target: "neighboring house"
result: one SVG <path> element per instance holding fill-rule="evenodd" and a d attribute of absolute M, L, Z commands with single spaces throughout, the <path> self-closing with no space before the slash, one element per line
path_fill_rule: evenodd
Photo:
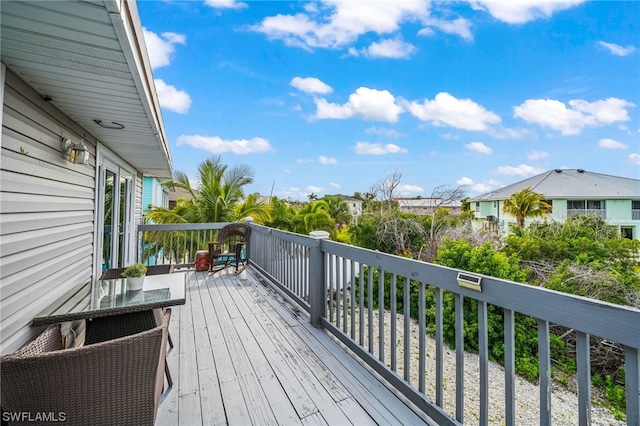
<path fill-rule="evenodd" d="M 142 219 L 142 176 L 171 177 L 171 159 L 141 26 L 135 2 L 101 0 L 89 2 L 47 1 L 38 2 L 3 1 L 0 10 L 1 37 L 0 91 L 2 136 L 0 154 L 0 287 L 0 354 L 16 350 L 41 330 L 30 325 L 32 318 L 58 298 L 80 284 L 97 279 L 104 268 L 127 265 L 135 260 L 136 227 Z"/>
<path fill-rule="evenodd" d="M 555 169 L 470 199 L 472 209 L 475 213 L 474 228 L 479 229 L 483 228 L 508 234 L 510 225 L 516 223 L 515 218 L 504 214 L 502 210 L 503 204 L 511 195 L 528 187 L 545 198 L 553 207 L 552 213 L 547 218 L 563 222 L 569 216 L 585 214 L 593 214 L 603 218 L 610 224 L 619 227 L 622 235 L 628 238 L 640 239 L 640 180 L 590 172 L 580 169 Z M 537 217 L 537 219 L 527 219 L 527 224 L 534 220 L 545 220 Z"/>
<path fill-rule="evenodd" d="M 441 198 L 394 198 L 394 201 L 398 203 L 398 207 L 402 212 L 411 213 L 418 215 L 430 215 L 437 209 L 442 208 L 447 210 L 453 214 L 460 214 L 462 203 L 458 200 L 444 200 Z"/>
<path fill-rule="evenodd" d="M 363 207 L 363 203 L 360 199 L 353 197 L 338 194 L 337 196 L 341 197 L 347 204 L 349 208 L 350 213 L 356 220 L 362 213 Z"/>
<path fill-rule="evenodd" d="M 182 188 L 176 187 L 169 190 L 168 197 L 168 208 L 173 209 L 176 204 L 178 199 L 182 198 L 187 199 L 191 199 L 191 194 L 186 190 Z"/>
<path fill-rule="evenodd" d="M 150 211 L 152 207 L 169 207 L 169 191 L 166 187 L 162 185 L 163 180 L 156 177 L 148 176 L 144 176 L 142 183 L 142 214 L 143 216 Z"/>

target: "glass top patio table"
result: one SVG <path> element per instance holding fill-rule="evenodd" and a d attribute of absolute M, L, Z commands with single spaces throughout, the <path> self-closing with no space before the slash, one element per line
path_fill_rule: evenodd
<path fill-rule="evenodd" d="M 142 290 L 128 291 L 125 278 L 97 281 L 93 284 L 89 283 L 81 284 L 61 297 L 40 313 L 32 320 L 32 324 L 36 326 L 77 320 L 103 317 L 135 312 L 147 311 L 153 309 L 185 304 L 186 286 L 186 272 L 176 272 L 169 274 L 163 274 L 146 276 L 144 282 Z"/>

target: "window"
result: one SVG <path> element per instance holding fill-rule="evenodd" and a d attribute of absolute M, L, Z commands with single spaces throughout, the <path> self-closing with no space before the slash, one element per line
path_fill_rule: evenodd
<path fill-rule="evenodd" d="M 591 215 L 595 215 L 606 219 L 605 200 L 567 200 L 567 213 L 569 216 L 590 214 Z"/>
<path fill-rule="evenodd" d="M 475 212 L 480 212 L 480 202 L 476 202 L 475 205 Z"/>
<path fill-rule="evenodd" d="M 603 200 L 588 200 L 587 203 L 587 209 L 592 210 L 601 210 L 605 208 L 605 201 Z"/>
<path fill-rule="evenodd" d="M 631 227 L 621 227 L 621 234 L 622 238 L 631 239 L 633 239 L 633 228 Z"/>
<path fill-rule="evenodd" d="M 583 200 L 568 200 L 567 203 L 567 209 L 572 210 L 580 210 L 585 209 L 585 201 Z"/>

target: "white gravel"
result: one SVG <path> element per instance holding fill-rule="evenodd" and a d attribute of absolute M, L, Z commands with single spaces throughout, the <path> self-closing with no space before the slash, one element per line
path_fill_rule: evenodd
<path fill-rule="evenodd" d="M 464 360 L 464 425 L 475 425 L 479 423 L 479 358 L 477 354 L 465 353 Z M 539 388 L 537 384 L 531 383 L 520 377 L 516 377 L 516 401 L 515 424 L 520 425 L 539 425 Z M 576 394 L 560 384 L 554 382 L 551 404 L 552 421 L 554 425 L 578 425 L 578 399 Z M 505 409 L 504 398 L 504 369 L 499 363 L 489 362 L 489 423 L 493 425 L 503 425 L 505 421 L 504 414 Z M 444 347 L 443 409 L 455 416 L 455 389 L 456 385 L 455 358 L 455 350 Z M 425 394 L 431 401 L 435 401 L 435 341 L 426 335 Z M 410 322 L 411 337 L 410 342 L 411 351 L 410 374 L 410 381 L 417 389 L 419 369 L 418 324 L 413 318 Z M 398 314 L 396 326 L 397 352 L 396 357 L 398 375 L 404 377 L 404 317 Z M 624 425 L 624 422 L 616 420 L 609 411 L 601 407 L 593 406 L 591 416 L 591 425 Z M 391 359 L 390 352 L 391 316 L 389 312 L 385 312 L 384 324 L 385 346 L 385 364 L 390 367 Z M 374 335 L 374 355 L 378 358 L 378 312 L 374 311 L 373 331 Z M 366 327 L 367 319 L 365 312 L 365 340 L 364 347 L 368 348 L 368 331 Z M 358 315 L 356 315 L 356 340 L 358 337 Z M 350 328 L 350 317 L 347 322 Z"/>

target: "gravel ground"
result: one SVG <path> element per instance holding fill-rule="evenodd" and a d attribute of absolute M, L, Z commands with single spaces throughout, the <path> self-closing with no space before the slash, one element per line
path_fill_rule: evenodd
<path fill-rule="evenodd" d="M 477 354 L 465 353 L 464 360 L 464 425 L 475 425 L 479 423 L 479 358 Z M 539 386 L 520 377 L 516 377 L 516 401 L 515 424 L 520 425 L 539 425 Z M 554 383 L 552 391 L 551 412 L 553 425 L 578 425 L 578 403 L 577 394 L 568 390 L 560 384 Z M 504 400 L 504 368 L 497 363 L 489 362 L 489 423 L 493 425 L 503 425 L 505 421 L 504 416 L 505 407 Z M 455 367 L 455 351 L 445 347 L 444 354 L 444 390 L 443 407 L 447 412 L 455 414 L 455 387 L 456 382 Z M 425 394 L 430 400 L 435 401 L 435 341 L 426 336 Z M 418 337 L 418 322 L 412 319 L 410 323 L 411 337 L 410 341 L 411 353 L 409 369 L 411 383 L 418 389 L 418 360 L 419 356 Z M 404 317 L 398 314 L 396 327 L 397 353 L 397 374 L 404 377 L 404 334 Z M 617 420 L 606 409 L 595 406 L 592 409 L 591 425 L 623 425 L 626 423 Z M 385 312 L 385 363 L 390 367 L 390 332 L 391 316 L 389 312 Z M 373 323 L 374 343 L 374 355 L 378 358 L 378 312 L 375 310 Z M 365 324 L 365 348 L 368 348 L 367 330 Z M 358 318 L 356 314 L 356 340 L 358 335 Z M 347 322 L 350 326 L 350 317 Z"/>

